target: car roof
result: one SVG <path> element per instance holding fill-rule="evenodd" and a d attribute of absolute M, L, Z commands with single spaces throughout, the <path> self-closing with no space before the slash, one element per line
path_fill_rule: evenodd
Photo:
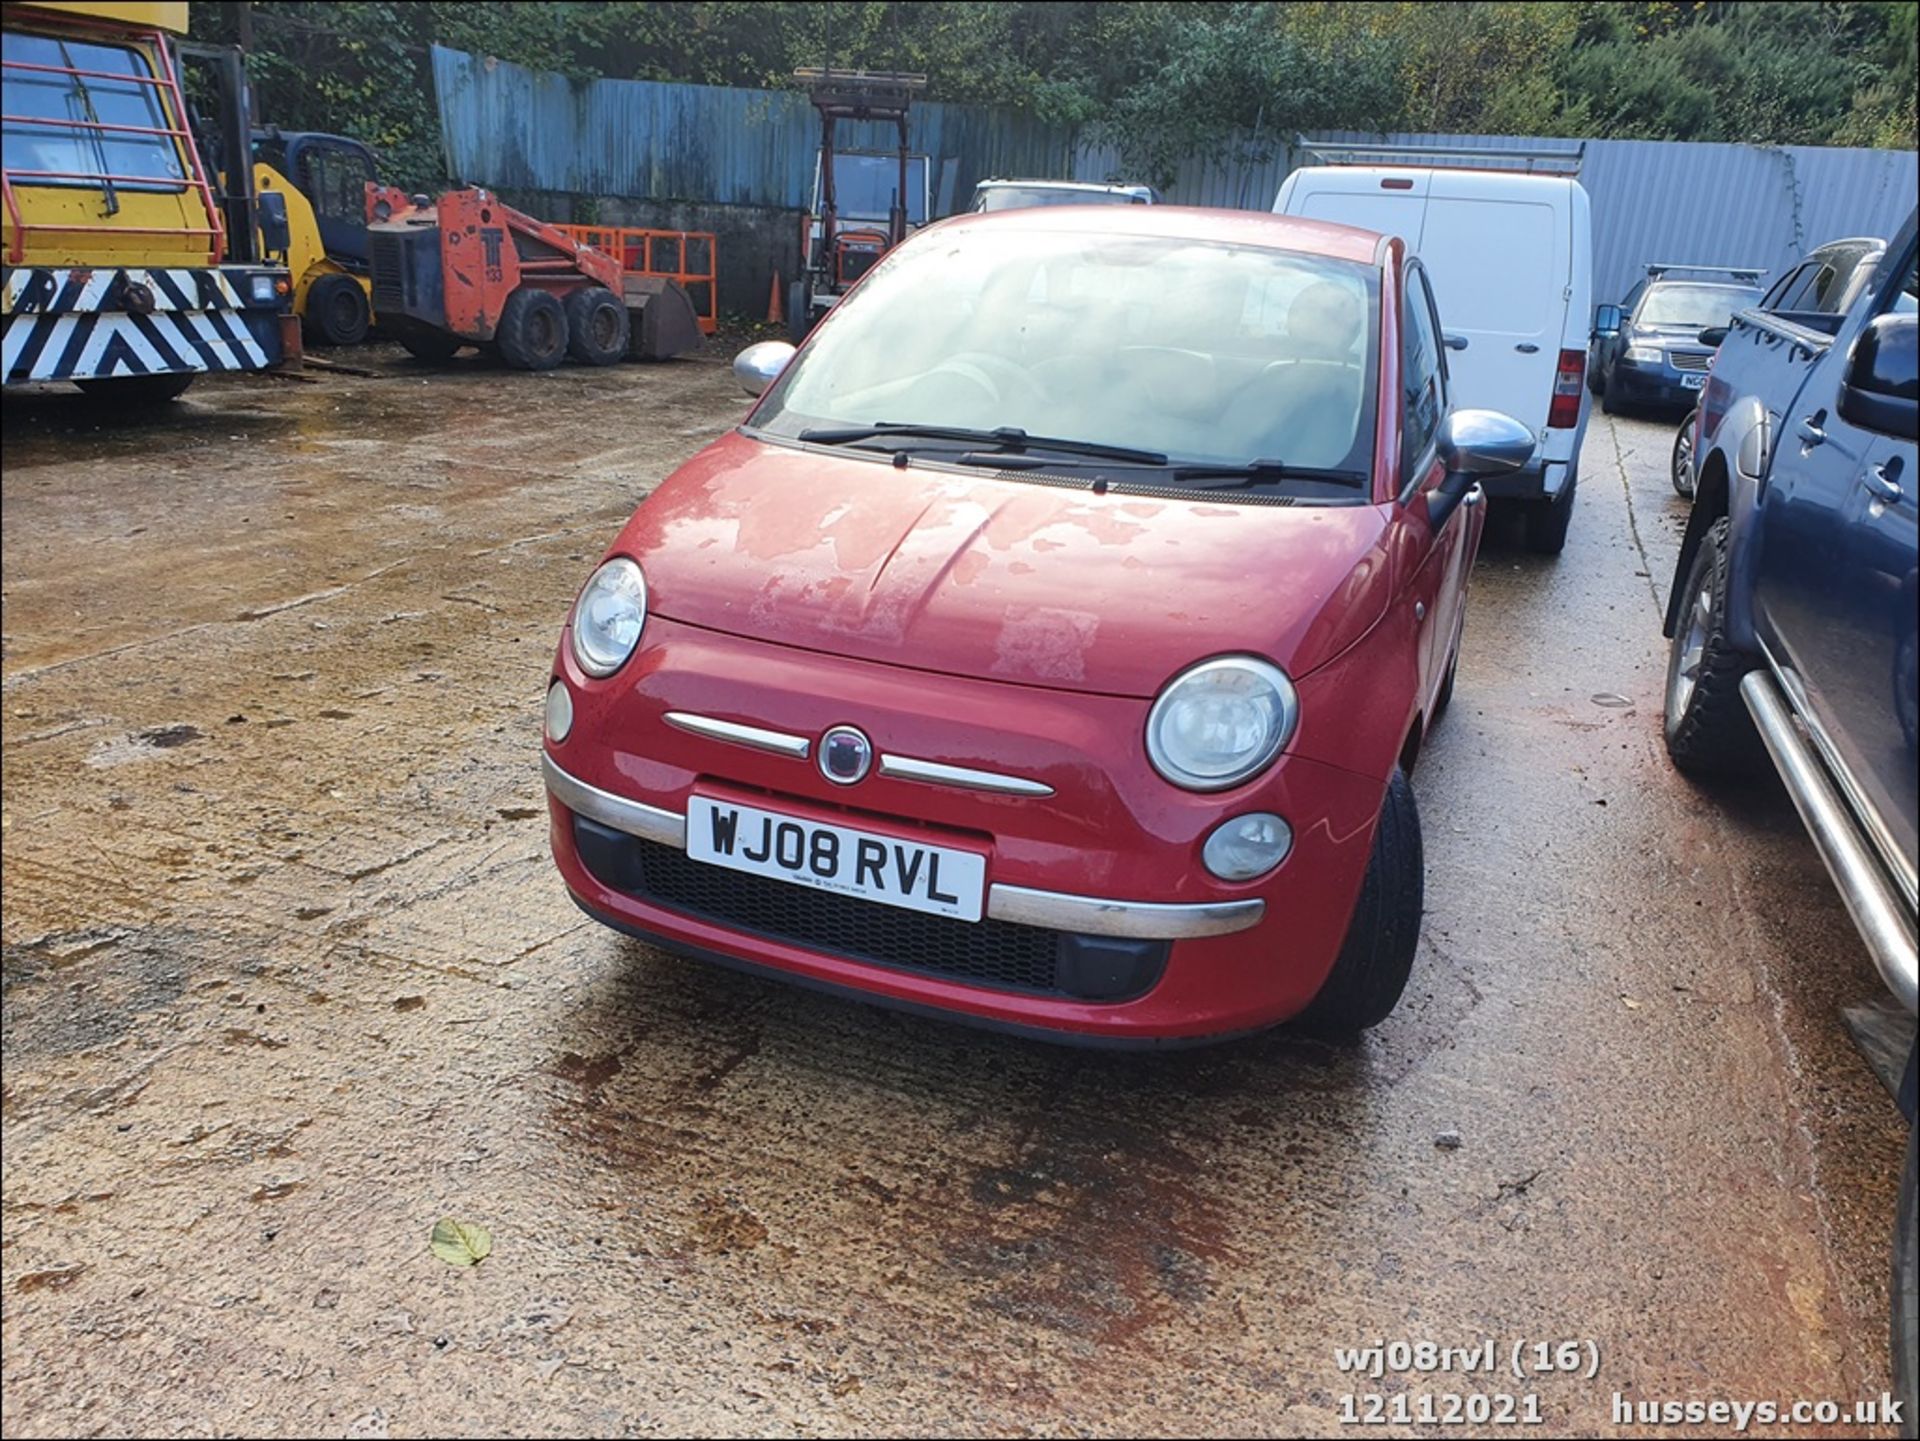
<path fill-rule="evenodd" d="M 1052 179 L 1030 179 L 994 178 L 980 181 L 975 189 L 983 189 L 997 186 L 1102 191 L 1122 191 L 1130 193 L 1149 189 L 1147 185 L 1127 182 L 1102 182 Z"/>
<path fill-rule="evenodd" d="M 1120 233 L 1257 246 L 1371 264 L 1375 263 L 1383 237 L 1379 233 L 1355 227 L 1264 212 L 1155 205 L 1124 207 L 1100 206 L 1055 206 L 958 215 L 939 223 L 938 229 L 981 226 L 1106 234 Z"/>

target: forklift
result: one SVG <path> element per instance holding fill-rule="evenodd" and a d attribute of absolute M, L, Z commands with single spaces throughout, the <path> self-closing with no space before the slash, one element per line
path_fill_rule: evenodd
<path fill-rule="evenodd" d="M 812 207 L 801 217 L 802 275 L 789 286 L 787 316 L 793 341 L 798 344 L 830 307 L 889 250 L 930 219 L 930 160 L 911 153 L 907 120 L 913 96 L 927 88 L 924 74 L 807 68 L 796 70 L 821 118 L 821 138 Z M 839 120 L 891 122 L 897 130 L 897 147 L 893 152 L 838 148 L 836 141 Z"/>
<path fill-rule="evenodd" d="M 256 192 L 284 196 L 291 235 L 287 261 L 292 275 L 294 308 L 309 341 L 339 346 L 362 343 L 373 321 L 365 191 L 379 180 L 375 154 L 366 144 L 346 136 L 314 132 L 285 132 L 269 126 L 252 131 L 252 155 Z"/>

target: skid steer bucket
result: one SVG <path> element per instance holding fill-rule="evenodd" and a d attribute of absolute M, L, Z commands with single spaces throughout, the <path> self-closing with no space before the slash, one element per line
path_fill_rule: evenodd
<path fill-rule="evenodd" d="M 662 277 L 625 273 L 622 277 L 624 303 L 631 315 L 629 355 L 637 359 L 664 360 L 698 347 L 703 338 L 694 304 L 688 292 L 676 281 Z"/>

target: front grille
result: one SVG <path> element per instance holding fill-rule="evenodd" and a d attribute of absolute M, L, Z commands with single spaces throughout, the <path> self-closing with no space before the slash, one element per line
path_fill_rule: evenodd
<path fill-rule="evenodd" d="M 672 911 L 815 952 L 932 975 L 996 989 L 1105 1001 L 1129 998 L 1145 991 L 1159 978 L 1169 950 L 1167 943 L 1089 937 L 989 919 L 968 922 L 906 910 L 694 861 L 683 850 L 630 836 L 575 816 L 575 839 L 583 865 L 607 886 Z"/>
<path fill-rule="evenodd" d="M 1676 370 L 1696 373 L 1708 371 L 1715 355 L 1713 351 L 1685 351 L 1676 349 L 1669 351 L 1669 361 Z"/>
<path fill-rule="evenodd" d="M 375 309 L 398 313 L 405 308 L 404 274 L 405 270 L 404 246 L 398 235 L 376 232 L 371 237 L 372 300 Z"/>

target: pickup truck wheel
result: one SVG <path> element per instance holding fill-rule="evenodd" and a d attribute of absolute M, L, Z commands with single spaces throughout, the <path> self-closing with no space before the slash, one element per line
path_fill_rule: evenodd
<path fill-rule="evenodd" d="M 525 284 L 509 295 L 502 309 L 495 336 L 503 361 L 511 367 L 531 371 L 544 371 L 557 367 L 566 357 L 569 344 L 569 329 L 566 311 L 553 293 Z"/>
<path fill-rule="evenodd" d="M 1920 1123 L 1911 1128 L 1905 1170 L 1898 1201 L 1894 1244 L 1891 1294 L 1894 1397 L 1902 1402 L 1908 1421 L 1920 1413 L 1920 1196 L 1916 1195 L 1920 1157 Z"/>
<path fill-rule="evenodd" d="M 568 335 L 568 352 L 575 361 L 592 366 L 610 366 L 624 358 L 628 347 L 630 320 L 627 310 L 610 289 L 596 285 L 579 288 L 569 294 L 564 304 Z"/>
<path fill-rule="evenodd" d="M 1393 1011 L 1405 988 L 1418 945 L 1423 903 L 1424 868 L 1420 826 L 1414 795 L 1405 773 L 1396 767 L 1388 783 L 1363 884 L 1340 952 L 1319 994 L 1296 1021 L 1302 1029 L 1330 1037 L 1349 1037 L 1385 1019 Z"/>
<path fill-rule="evenodd" d="M 1664 733 L 1667 750 L 1676 767 L 1691 775 L 1744 775 L 1759 771 L 1765 758 L 1764 748 L 1739 692 L 1740 682 L 1754 664 L 1732 646 L 1725 630 L 1731 521 L 1723 516 L 1705 534 L 1687 579 L 1669 657 L 1666 691 Z"/>
<path fill-rule="evenodd" d="M 1530 501 L 1525 514 L 1525 543 L 1528 550 L 1536 554 L 1557 555 L 1563 551 L 1576 499 L 1577 477 L 1570 477 L 1558 497 Z"/>

